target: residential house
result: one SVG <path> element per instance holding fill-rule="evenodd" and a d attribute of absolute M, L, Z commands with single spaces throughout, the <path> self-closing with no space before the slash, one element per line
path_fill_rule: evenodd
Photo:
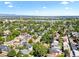
<path fill-rule="evenodd" d="M 25 44 L 27 48 L 19 51 L 21 52 L 21 53 L 25 55 L 30 53 L 33 49 L 32 45 L 31 45 L 28 43 Z"/>
<path fill-rule="evenodd" d="M 79 36 L 79 32 L 72 32 L 72 34 L 73 36 L 78 38 Z"/>
<path fill-rule="evenodd" d="M 62 52 L 59 46 L 59 42 L 55 40 L 51 45 L 51 47 L 49 51 L 50 51 L 51 56 L 55 56 L 54 57 L 62 53 Z"/>
<path fill-rule="evenodd" d="M 4 30 L 4 34 L 5 36 L 10 34 L 11 33 L 10 30 L 6 30 L 5 32 Z"/>
<path fill-rule="evenodd" d="M 4 45 L 0 45 L 0 51 L 2 51 L 2 53 L 0 53 L 0 57 L 6 57 L 8 53 L 11 49 L 7 46 Z"/>

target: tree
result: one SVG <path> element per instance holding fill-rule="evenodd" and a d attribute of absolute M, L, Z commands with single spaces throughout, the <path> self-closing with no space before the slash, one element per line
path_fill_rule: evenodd
<path fill-rule="evenodd" d="M 49 44 L 52 36 L 48 33 L 45 33 L 42 38 L 41 41 L 43 41 L 45 43 Z"/>
<path fill-rule="evenodd" d="M 1 55 L 2 51 L 0 48 L 0 53 Z"/>
<path fill-rule="evenodd" d="M 29 41 L 30 44 L 34 42 L 33 41 L 31 38 Z"/>
<path fill-rule="evenodd" d="M 11 35 L 7 37 L 7 41 L 10 41 L 14 39 L 16 37 Z"/>
<path fill-rule="evenodd" d="M 33 51 L 34 49 L 33 54 L 33 55 L 38 57 L 45 56 L 47 55 L 47 51 L 48 51 L 46 47 L 44 46 L 42 45 L 44 44 L 38 43 L 37 43 L 33 45 Z"/>
<path fill-rule="evenodd" d="M 70 56 L 69 50 L 66 49 L 64 52 L 65 54 L 65 56 Z"/>
<path fill-rule="evenodd" d="M 19 35 L 20 33 L 20 31 L 16 30 L 15 30 L 12 32 L 12 36 L 16 36 L 15 37 Z"/>
<path fill-rule="evenodd" d="M 1 35 L 0 37 L 0 41 L 3 42 L 5 41 L 4 38 L 3 39 Z"/>
<path fill-rule="evenodd" d="M 7 55 L 8 57 L 12 57 L 16 56 L 16 52 L 13 48 L 10 52 L 9 51 Z"/>
<path fill-rule="evenodd" d="M 22 53 L 20 51 L 15 55 L 18 57 L 22 57 Z"/>

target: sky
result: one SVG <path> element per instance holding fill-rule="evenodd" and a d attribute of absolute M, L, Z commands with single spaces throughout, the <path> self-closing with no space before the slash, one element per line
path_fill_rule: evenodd
<path fill-rule="evenodd" d="M 79 16 L 79 1 L 0 1 L 0 14 L 10 14 L 23 15 L 39 16 Z"/>

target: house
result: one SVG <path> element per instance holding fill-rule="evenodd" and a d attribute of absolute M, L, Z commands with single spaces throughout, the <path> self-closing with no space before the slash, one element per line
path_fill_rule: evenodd
<path fill-rule="evenodd" d="M 24 49 L 19 51 L 24 55 L 29 54 L 31 52 L 26 49 Z"/>
<path fill-rule="evenodd" d="M 75 56 L 78 57 L 79 57 L 79 51 L 77 50 L 72 50 L 75 52 Z"/>
<path fill-rule="evenodd" d="M 79 44 L 74 45 L 78 48 L 76 49 L 79 49 Z"/>
<path fill-rule="evenodd" d="M 33 49 L 32 44 L 31 46 L 28 42 L 26 45 L 27 46 L 29 51 L 32 51 Z"/>
<path fill-rule="evenodd" d="M 56 56 L 62 54 L 62 52 L 59 47 L 52 47 L 50 50 L 50 52 L 51 56 L 55 57 Z"/>
<path fill-rule="evenodd" d="M 62 37 L 64 42 L 68 42 L 66 43 L 70 42 L 68 40 L 68 36 L 66 35 Z"/>
<path fill-rule="evenodd" d="M 32 38 L 32 36 L 26 33 L 22 33 L 21 35 L 17 36 L 14 40 L 4 43 L 4 45 L 9 46 L 13 46 L 14 49 L 16 49 L 16 47 L 21 46 L 25 46 L 25 48 L 19 51 L 21 52 L 21 53 L 25 55 L 25 54 L 29 54 L 33 49 L 32 45 L 31 45 L 26 41 Z M 18 51 L 17 49 L 16 51 Z"/>
<path fill-rule="evenodd" d="M 72 49 L 78 50 L 77 49 L 77 45 L 76 47 L 77 44 L 73 42 L 70 44 L 72 45 Z"/>
<path fill-rule="evenodd" d="M 10 48 L 9 47 L 4 45 L 0 45 L 0 50 L 3 51 L 8 51 L 6 52 L 10 51 Z"/>
<path fill-rule="evenodd" d="M 28 48 L 21 50 L 20 51 L 21 53 L 25 55 L 30 53 L 33 49 L 32 45 L 31 45 L 28 43 L 26 43 L 26 47 Z"/>
<path fill-rule="evenodd" d="M 64 33 L 62 34 L 67 34 L 68 30 L 69 29 L 64 29 Z"/>
<path fill-rule="evenodd" d="M 55 35 L 57 35 L 53 38 L 56 40 L 59 40 L 60 35 L 57 31 Z"/>
<path fill-rule="evenodd" d="M 55 40 L 54 40 L 52 44 L 51 42 L 51 46 L 58 46 L 59 42 Z"/>
<path fill-rule="evenodd" d="M 67 42 L 63 42 L 64 50 L 69 49 L 69 44 Z"/>
<path fill-rule="evenodd" d="M 4 22 L 3 20 L 3 23 L 8 23 L 10 21 L 7 19 L 6 18 Z"/>
<path fill-rule="evenodd" d="M 51 56 L 55 56 L 54 57 L 62 53 L 61 49 L 60 51 L 59 42 L 57 41 L 55 39 L 51 45 L 51 48 L 49 49 Z"/>
<path fill-rule="evenodd" d="M 0 50 L 1 54 L 0 52 L 0 57 L 6 57 L 8 53 L 11 49 L 7 46 L 3 45 L 0 45 Z"/>
<path fill-rule="evenodd" d="M 18 36 L 18 37 L 22 39 L 20 40 L 26 39 L 27 43 L 32 37 L 32 36 L 26 33 L 23 33 Z"/>
<path fill-rule="evenodd" d="M 22 34 L 16 37 L 15 39 L 5 43 L 5 45 L 11 45 L 15 47 L 19 46 L 20 45 L 24 45 L 24 43 L 29 41 L 32 37 L 32 36 L 26 33 L 22 33 Z"/>
<path fill-rule="evenodd" d="M 11 33 L 10 30 L 6 30 L 5 32 L 4 30 L 4 34 L 5 36 L 10 34 Z"/>
<path fill-rule="evenodd" d="M 78 38 L 79 36 L 79 32 L 72 32 L 72 34 L 73 36 Z"/>

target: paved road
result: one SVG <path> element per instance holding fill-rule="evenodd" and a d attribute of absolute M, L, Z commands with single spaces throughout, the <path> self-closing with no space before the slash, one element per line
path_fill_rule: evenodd
<path fill-rule="evenodd" d="M 75 47 L 75 43 L 72 41 L 71 37 L 70 40 L 71 44 L 73 55 L 71 55 L 75 57 L 79 56 L 79 50 L 78 52 L 76 45 Z"/>
<path fill-rule="evenodd" d="M 75 52 L 74 51 L 71 43 L 72 43 L 70 38 L 68 36 L 69 45 L 71 50 L 70 53 L 71 57 L 75 57 Z"/>

